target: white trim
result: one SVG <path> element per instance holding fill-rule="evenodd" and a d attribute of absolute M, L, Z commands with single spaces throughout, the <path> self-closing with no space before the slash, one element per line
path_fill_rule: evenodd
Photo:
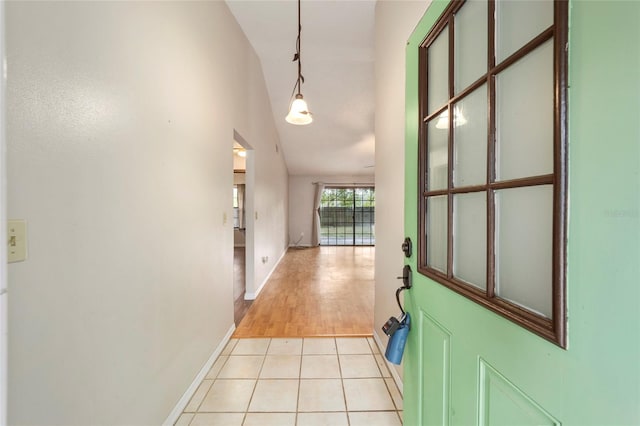
<path fill-rule="evenodd" d="M 280 257 L 266 277 L 258 288 L 255 293 L 250 293 L 246 292 L 244 298 L 244 300 L 255 300 L 264 287 L 267 283 L 271 276 L 278 266 L 286 254 L 288 250 L 284 250 Z"/>
<path fill-rule="evenodd" d="M 227 333 L 196 376 L 191 384 L 184 393 L 165 421 L 161 424 L 164 426 L 173 426 L 182 413 L 192 397 L 220 354 L 221 354 L 229 341 L 235 330 L 235 324 L 232 324 Z"/>
<path fill-rule="evenodd" d="M 298 248 L 309 248 L 316 247 L 318 246 L 313 246 L 310 244 L 300 244 L 294 245 L 296 244 L 291 244 L 287 247 L 295 249 Z"/>
<path fill-rule="evenodd" d="M 397 371 L 397 366 L 389 362 L 384 355 L 386 348 L 382 342 L 381 338 L 375 329 L 373 333 L 374 340 L 378 346 L 379 349 L 384 359 L 399 390 L 402 396 L 403 394 L 403 384 L 402 379 L 399 375 Z"/>

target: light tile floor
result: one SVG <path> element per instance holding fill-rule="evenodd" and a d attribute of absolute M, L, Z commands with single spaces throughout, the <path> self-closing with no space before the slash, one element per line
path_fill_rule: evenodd
<path fill-rule="evenodd" d="M 400 426 L 402 415 L 402 397 L 373 338 L 261 338 L 257 339 L 232 339 L 212 367 L 178 420 L 175 426 L 325 426 Z"/>

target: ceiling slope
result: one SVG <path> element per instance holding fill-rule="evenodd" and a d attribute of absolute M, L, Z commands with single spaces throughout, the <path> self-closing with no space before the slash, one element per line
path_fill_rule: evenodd
<path fill-rule="evenodd" d="M 277 128 L 289 171 L 293 175 L 374 175 L 374 22 L 375 0 L 344 0 L 340 1 L 318 0 L 302 0 L 302 73 L 305 79 L 301 89 L 315 120 L 308 126 L 294 126 L 285 121 L 297 75 L 297 65 L 292 61 L 297 33 L 297 0 L 265 1 L 226 0 L 233 14 L 260 58 Z"/>

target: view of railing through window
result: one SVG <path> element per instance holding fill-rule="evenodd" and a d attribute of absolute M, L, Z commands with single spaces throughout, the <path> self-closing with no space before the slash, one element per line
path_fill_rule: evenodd
<path fill-rule="evenodd" d="M 320 245 L 375 245 L 375 191 L 373 187 L 339 188 L 325 188 L 321 197 L 320 213 L 321 230 Z"/>

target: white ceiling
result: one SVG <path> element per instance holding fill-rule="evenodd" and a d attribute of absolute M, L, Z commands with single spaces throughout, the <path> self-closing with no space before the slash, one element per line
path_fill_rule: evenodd
<path fill-rule="evenodd" d="M 290 125 L 285 120 L 297 75 L 297 65 L 293 61 L 297 31 L 297 0 L 291 0 L 226 0 L 230 8 L 261 60 L 275 121 L 290 175 L 372 175 L 374 171 L 374 20 L 375 0 L 302 0 L 301 12 L 302 34 L 302 73 L 305 79 L 302 92 L 314 119 L 312 124 L 305 126 Z"/>

